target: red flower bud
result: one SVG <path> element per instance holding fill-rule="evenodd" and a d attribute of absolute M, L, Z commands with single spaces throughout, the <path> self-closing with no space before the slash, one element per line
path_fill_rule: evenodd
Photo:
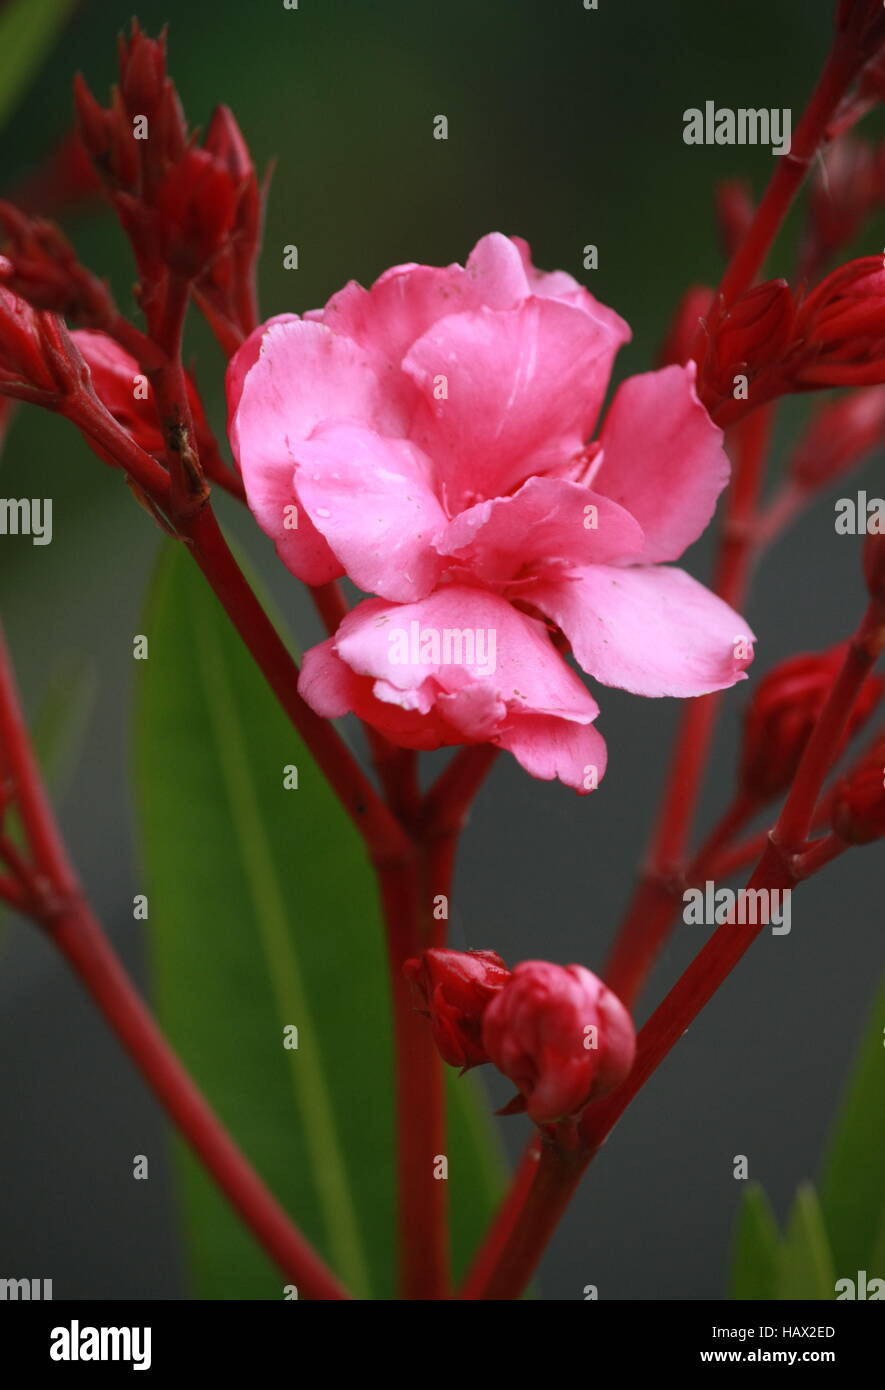
<path fill-rule="evenodd" d="M 414 986 L 430 1017 L 433 1037 L 441 1056 L 448 1064 L 465 1070 L 490 1060 L 482 1044 L 482 1019 L 489 1002 L 511 977 L 500 956 L 492 951 L 464 952 L 435 948 L 424 952 L 420 958 L 407 961 L 403 966 L 404 973 Z"/>
<path fill-rule="evenodd" d="M 860 763 L 838 782 L 834 790 L 831 809 L 831 827 L 842 840 L 852 844 L 864 844 L 885 837 L 885 738 L 880 738 Z"/>
<path fill-rule="evenodd" d="M 167 78 L 166 63 L 166 28 L 157 39 L 150 39 L 141 29 L 137 20 L 133 20 L 129 37 L 121 33 L 118 37 L 118 57 L 120 89 L 129 110 L 134 113 L 153 113 L 161 103 Z"/>
<path fill-rule="evenodd" d="M 671 322 L 667 336 L 661 348 L 658 359 L 658 366 L 684 365 L 693 358 L 698 332 L 710 309 L 714 299 L 714 291 L 706 286 L 696 285 L 689 288 L 682 297 Z"/>
<path fill-rule="evenodd" d="M 148 126 L 148 139 L 139 143 L 149 194 L 163 170 L 179 160 L 185 152 L 188 142 L 187 125 L 176 90 L 167 75 L 166 30 L 155 40 L 149 38 L 133 20 L 130 36 L 120 36 L 118 43 L 120 78 L 120 97 L 130 125 L 136 117 L 144 117 Z"/>
<path fill-rule="evenodd" d="M 165 453 L 165 443 L 156 410 L 152 389 L 138 362 L 112 338 L 101 332 L 78 330 L 70 335 L 90 372 L 93 389 L 100 402 L 143 450 L 162 461 Z M 204 464 L 213 463 L 219 472 L 224 470 L 199 394 L 191 378 L 186 376 L 188 398 L 199 456 Z M 108 463 L 115 466 L 118 460 L 107 455 L 90 439 L 91 448 Z"/>
<path fill-rule="evenodd" d="M 158 458 L 163 456 L 164 442 L 149 387 L 136 360 L 105 333 L 79 329 L 71 335 L 90 370 L 93 388 L 98 398 L 112 416 L 145 451 Z M 116 460 L 100 452 L 94 442 L 92 446 L 108 463 L 116 464 Z"/>
<path fill-rule="evenodd" d="M 52 311 L 86 326 L 97 326 L 108 322 L 115 312 L 113 302 L 107 287 L 79 263 L 75 251 L 56 224 L 40 219 L 29 219 L 10 204 L 0 202 L 0 227 L 5 235 L 4 255 L 8 262 L 1 277 L 5 284 L 36 308 Z"/>
<path fill-rule="evenodd" d="M 49 317 L 34 309 L 22 299 L 0 284 L 0 392 L 25 399 L 32 398 L 35 392 L 55 396 L 64 385 L 55 369 L 55 364 L 47 347 L 46 331 Z M 12 270 L 9 263 L 0 256 L 0 281 Z"/>
<path fill-rule="evenodd" d="M 824 386 L 885 384 L 885 269 L 881 256 L 871 256 L 850 262 L 834 271 L 808 296 L 800 308 L 796 323 L 796 343 L 802 347 L 790 369 L 790 379 L 796 389 Z"/>
<path fill-rule="evenodd" d="M 232 230 L 237 202 L 237 189 L 233 178 L 222 162 L 203 149 L 191 147 L 180 162 L 169 171 L 159 188 L 156 202 L 159 230 L 164 258 L 177 272 L 189 277 L 196 275 L 210 263 Z"/>
<path fill-rule="evenodd" d="M 249 150 L 235 117 L 228 107 L 220 105 L 214 111 L 207 130 L 203 147 L 225 166 L 234 180 L 238 184 L 255 177 L 255 171 Z"/>
<path fill-rule="evenodd" d="M 516 1084 L 522 1097 L 506 1109 L 508 1114 L 524 1108 L 537 1124 L 548 1124 L 578 1114 L 587 1103 L 617 1086 L 629 1074 L 635 1051 L 635 1035 L 631 1018 L 622 1003 L 592 972 L 576 964 L 565 967 L 542 961 L 527 961 L 516 967 L 510 980 L 486 1008 L 481 1039 L 491 1061 Z"/>
<path fill-rule="evenodd" d="M 746 376 L 749 384 L 770 367 L 779 363 L 793 335 L 796 308 L 792 293 L 785 280 L 774 280 L 759 285 L 740 296 L 729 309 L 723 311 L 720 306 L 715 307 L 708 320 L 710 338 L 703 364 L 704 396 L 717 395 L 721 398 L 734 396 L 735 377 Z"/>
<path fill-rule="evenodd" d="M 859 464 L 885 440 L 885 385 L 859 389 L 827 402 L 814 414 L 790 461 L 790 474 L 799 488 L 808 491 L 825 486 L 840 477 Z"/>
<path fill-rule="evenodd" d="M 791 784 L 809 738 L 842 664 L 846 647 L 842 644 L 827 651 L 799 655 L 784 661 L 770 671 L 757 686 L 745 717 L 741 770 L 742 791 L 762 803 L 781 795 Z M 885 682 L 877 677 L 868 677 L 853 711 L 843 739 L 843 746 L 869 717 L 881 697 Z"/>

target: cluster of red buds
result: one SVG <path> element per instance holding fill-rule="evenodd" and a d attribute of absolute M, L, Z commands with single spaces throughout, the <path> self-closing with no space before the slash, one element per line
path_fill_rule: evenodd
<path fill-rule="evenodd" d="M 213 115 L 202 148 L 189 130 L 177 93 L 167 74 L 165 34 L 151 41 L 134 22 L 130 36 L 119 41 L 119 81 L 108 109 L 100 107 L 81 77 L 74 88 L 82 137 L 132 243 L 142 278 L 142 304 L 151 321 L 152 288 L 165 270 L 192 283 L 209 308 L 242 336 L 254 326 L 254 277 L 261 227 L 262 201 L 256 173 L 243 137 L 231 112 L 220 106 Z"/>
<path fill-rule="evenodd" d="M 261 230 L 263 197 L 247 146 L 230 111 L 220 106 L 212 117 L 202 147 L 188 127 L 175 87 L 167 75 L 165 35 L 151 40 L 135 24 L 119 45 L 120 80 L 107 109 L 101 107 L 80 77 L 75 86 L 80 144 L 89 157 L 132 245 L 140 275 L 139 299 L 147 318 L 150 336 L 162 343 L 170 277 L 191 287 L 221 341 L 232 350 L 256 324 L 255 275 Z M 62 313 L 83 326 L 107 329 L 118 316 L 105 286 L 82 268 L 64 236 L 48 222 L 32 221 L 6 206 L 0 216 L 6 238 L 7 282 L 32 304 Z"/>
<path fill-rule="evenodd" d="M 792 390 L 801 390 L 819 387 L 872 385 L 885 383 L 885 269 L 882 256 L 872 256 L 850 262 L 830 274 L 799 306 L 795 323 L 793 362 L 786 365 Z"/>
<path fill-rule="evenodd" d="M 590 971 L 579 965 L 561 966 L 543 961 L 525 961 L 509 972 L 498 954 L 487 951 L 465 952 L 434 948 L 403 967 L 430 1019 L 434 1039 L 444 1061 L 464 1069 L 490 1061 L 518 1087 L 518 1094 L 500 1113 L 524 1113 L 541 1126 L 578 1116 L 587 1105 L 618 1086 L 631 1071 L 635 1050 L 635 1034 L 630 1015 L 617 997 Z"/>
<path fill-rule="evenodd" d="M 754 692 L 745 717 L 740 775 L 742 793 L 749 799 L 761 805 L 783 794 L 792 782 L 806 746 L 844 660 L 846 645 L 842 644 L 822 652 L 797 655 L 778 664 L 760 682 Z M 869 676 L 866 681 L 844 734 L 843 747 L 872 715 L 885 689 L 885 679 Z"/>
<path fill-rule="evenodd" d="M 767 281 L 742 294 L 730 307 L 717 300 L 706 315 L 704 340 L 699 355 L 699 392 L 715 419 L 730 399 L 748 401 L 757 407 L 788 392 L 801 392 L 833 387 L 885 384 L 885 269 L 879 255 L 852 261 L 832 272 L 811 293 L 793 292 L 785 280 Z"/>

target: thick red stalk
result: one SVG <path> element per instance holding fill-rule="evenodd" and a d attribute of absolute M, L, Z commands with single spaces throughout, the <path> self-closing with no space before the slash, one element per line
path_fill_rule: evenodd
<path fill-rule="evenodd" d="M 481 1247 L 468 1271 L 459 1298 L 470 1301 L 482 1296 L 482 1291 L 488 1288 L 501 1261 L 502 1254 L 507 1247 L 534 1184 L 541 1156 L 542 1140 L 540 1134 L 536 1134 L 524 1151 L 510 1186 Z"/>
<path fill-rule="evenodd" d="M 777 165 L 746 236 L 735 252 L 720 284 L 719 291 L 727 307 L 751 285 L 763 267 L 769 251 L 782 226 L 791 205 L 818 150 L 827 137 L 827 129 L 847 89 L 856 75 L 859 65 L 856 57 L 840 43 L 831 50 L 817 84 L 793 136 L 790 153 L 777 157 Z"/>
<path fill-rule="evenodd" d="M 418 1013 L 410 984 L 403 974 L 403 963 L 424 948 L 422 924 L 426 915 L 420 857 L 417 853 L 402 863 L 377 866 L 387 927 L 387 941 L 392 990 L 396 1068 L 397 1176 L 401 1296 L 408 1300 L 437 1300 L 449 1297 L 449 1266 L 446 1177 L 437 1175 L 439 1159 L 446 1157 L 444 1096 L 441 1063 L 426 1019 Z"/>

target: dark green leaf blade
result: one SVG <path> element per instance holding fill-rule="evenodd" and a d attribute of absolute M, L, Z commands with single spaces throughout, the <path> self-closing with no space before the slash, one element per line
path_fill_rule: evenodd
<path fill-rule="evenodd" d="M 821 1186 L 822 1206 L 838 1276 L 855 1279 L 858 1269 L 870 1269 L 869 1261 L 880 1224 L 885 1218 L 885 1127 L 881 1121 L 885 1111 L 885 990 L 883 986 L 874 1006 L 847 1092 L 837 1119 L 823 1171 Z"/>
<path fill-rule="evenodd" d="M 781 1254 L 777 1299 L 787 1301 L 799 1300 L 832 1301 L 836 1298 L 832 1256 L 818 1196 L 813 1186 L 807 1182 L 798 1189 Z"/>
<path fill-rule="evenodd" d="M 735 1230 L 731 1279 L 731 1298 L 737 1300 L 770 1300 L 775 1297 L 779 1262 L 780 1238 L 775 1219 L 762 1185 L 754 1184 L 745 1190 Z"/>
<path fill-rule="evenodd" d="M 193 1074 L 260 1172 L 305 1232 L 355 1293 L 390 1298 L 395 1288 L 392 1089 L 389 994 L 375 883 L 361 842 L 184 549 L 171 545 L 161 561 L 144 628 L 151 653 L 140 672 L 136 740 L 137 780 L 145 842 L 156 1001 L 161 1022 Z M 183 1194 L 195 1293 L 204 1298 L 281 1298 L 283 1282 L 189 1156 L 183 1156 Z M 449 1160 L 462 1194 L 453 1239 L 463 1261 L 491 1214 L 494 1193 L 488 1118 L 473 1107 L 469 1084 L 456 1092 Z M 298 1027 L 298 1050 L 283 1049 L 284 1026 Z M 285 767 L 298 768 L 298 790 L 283 789 Z"/>
<path fill-rule="evenodd" d="M 34 73 L 46 55 L 72 8 L 73 0 L 12 0 L 0 14 L 0 127 L 4 124 L 25 90 Z"/>

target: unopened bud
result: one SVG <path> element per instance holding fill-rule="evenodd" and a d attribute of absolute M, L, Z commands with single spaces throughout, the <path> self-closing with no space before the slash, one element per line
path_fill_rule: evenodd
<path fill-rule="evenodd" d="M 831 811 L 831 824 L 834 831 L 842 840 L 852 844 L 870 843 L 885 836 L 885 736 L 876 742 L 870 752 L 860 763 L 838 782 L 834 790 Z"/>
<path fill-rule="evenodd" d="M 482 1039 L 490 1060 L 519 1088 L 520 1096 L 507 1109 L 508 1114 L 524 1109 L 537 1124 L 548 1124 L 576 1115 L 590 1102 L 620 1084 L 630 1071 L 635 1053 L 635 1035 L 632 1021 L 624 1005 L 593 973 L 579 965 L 562 966 L 542 961 L 528 961 L 516 966 L 509 982 L 496 995 L 485 1011 Z"/>
<path fill-rule="evenodd" d="M 482 1042 L 482 1019 L 488 1004 L 511 977 L 500 955 L 492 951 L 463 952 L 439 948 L 424 951 L 421 957 L 407 961 L 403 969 L 430 1019 L 433 1037 L 441 1056 L 448 1064 L 465 1070 L 489 1060 Z"/>
<path fill-rule="evenodd" d="M 780 663 L 765 676 L 756 688 L 745 718 L 741 770 L 742 791 L 749 797 L 761 803 L 781 795 L 791 784 L 808 741 L 843 662 L 847 646 L 843 644 L 827 651 L 799 655 Z M 868 676 L 844 734 L 843 746 L 869 717 L 881 697 L 885 680 Z"/>

